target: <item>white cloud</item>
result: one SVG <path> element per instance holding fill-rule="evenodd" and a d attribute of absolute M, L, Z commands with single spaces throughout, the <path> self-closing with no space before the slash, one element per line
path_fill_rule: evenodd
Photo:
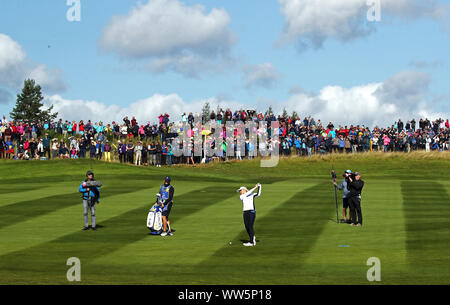
<path fill-rule="evenodd" d="M 279 0 L 281 7 L 281 12 L 285 17 L 285 26 L 282 40 L 289 41 L 297 41 L 302 47 L 311 46 L 319 49 L 327 38 L 332 38 L 345 41 L 369 34 L 370 30 L 362 26 L 361 22 L 366 8 L 365 1 L 359 0 L 339 0 L 335 1 L 321 0 Z"/>
<path fill-rule="evenodd" d="M 136 116 L 139 123 L 156 122 L 159 114 L 167 112 L 171 116 L 171 120 L 179 120 L 183 112 L 200 112 L 205 102 L 209 102 L 211 110 L 216 110 L 218 105 L 224 109 L 229 108 L 233 110 L 255 108 L 259 111 L 265 112 L 270 104 L 276 113 L 281 113 L 284 107 L 290 113 L 295 110 L 302 118 L 310 115 L 326 124 L 330 121 L 336 124 L 348 125 L 353 124 L 359 124 L 373 127 L 377 125 L 385 127 L 390 125 L 399 118 L 406 120 L 414 118 L 426 117 L 430 119 L 443 118 L 449 118 L 449 114 L 442 111 L 436 111 L 429 93 L 430 76 L 426 73 L 415 71 L 402 71 L 388 78 L 382 82 L 372 83 L 346 88 L 339 86 L 326 86 L 316 93 L 309 93 L 303 90 L 293 90 L 293 95 L 286 101 L 277 101 L 261 98 L 253 103 L 246 104 L 219 97 L 206 98 L 188 102 L 184 100 L 177 94 L 162 95 L 158 94 L 132 103 L 125 107 L 114 105 L 107 105 L 103 102 L 83 100 L 67 100 L 58 95 L 49 96 L 45 98 L 44 104 L 48 107 L 53 103 L 55 111 L 59 112 L 59 117 L 69 120 L 91 120 L 95 122 L 101 121 L 108 123 L 115 121 L 121 122 L 124 116 Z"/>
<path fill-rule="evenodd" d="M 168 71 L 174 71 L 178 73 L 192 78 L 196 78 L 200 79 L 204 72 L 213 71 L 217 73 L 224 72 L 231 66 L 234 65 L 234 60 L 229 57 L 224 57 L 219 61 L 217 61 L 206 59 L 200 55 L 187 52 L 183 52 L 183 54 L 172 56 L 164 56 L 153 59 L 149 65 L 150 71 L 157 73 Z"/>
<path fill-rule="evenodd" d="M 416 71 L 402 71 L 390 77 L 374 92 L 374 96 L 379 100 L 385 103 L 394 104 L 400 109 L 411 111 L 416 110 L 419 105 L 427 99 L 429 84 L 430 86 L 431 79 L 430 75 L 424 72 Z"/>
<path fill-rule="evenodd" d="M 58 68 L 50 69 L 49 70 L 45 64 L 40 64 L 30 71 L 27 77 L 34 79 L 41 87 L 51 92 L 61 92 L 67 90 L 67 85 L 63 79 L 63 72 Z"/>
<path fill-rule="evenodd" d="M 121 122 L 125 116 L 135 116 L 139 123 L 143 124 L 147 122 L 156 123 L 159 115 L 166 112 L 171 116 L 171 120 L 180 120 L 183 112 L 196 112 L 200 113 L 203 106 L 206 102 L 209 102 L 211 110 L 215 110 L 219 106 L 225 109 L 229 107 L 233 109 L 241 108 L 246 105 L 231 101 L 225 101 L 215 97 L 188 102 L 184 101 L 179 95 L 175 94 L 164 95 L 160 94 L 155 94 L 153 96 L 133 102 L 128 107 L 123 107 L 116 105 L 107 105 L 103 102 L 83 100 L 71 100 L 65 99 L 58 95 L 48 96 L 44 99 L 44 105 L 47 109 L 52 104 L 55 112 L 58 112 L 58 117 L 69 120 L 90 120 L 96 122 L 101 121 L 105 123 L 111 123 L 112 121 Z"/>
<path fill-rule="evenodd" d="M 206 12 L 204 7 L 200 5 L 187 6 L 177 0 L 153 0 L 143 4 L 139 4 L 126 16 L 115 16 L 105 28 L 99 41 L 99 46 L 101 50 L 118 54 L 121 58 L 134 59 L 146 59 L 152 61 L 151 66 L 153 71 L 164 71 L 168 69 L 190 76 L 198 76 L 198 63 L 207 62 L 200 67 L 209 69 L 214 66 L 230 59 L 229 50 L 236 40 L 229 29 L 230 17 L 224 9 L 213 8 L 210 12 Z"/>
<path fill-rule="evenodd" d="M 24 64 L 26 57 L 26 55 L 21 46 L 15 41 L 8 36 L 4 34 L 0 33 L 0 84 L 10 87 L 16 87 L 24 79 L 21 79 L 24 74 Z"/>
<path fill-rule="evenodd" d="M 0 33 L 0 71 L 8 69 L 21 64 L 25 59 L 26 55 L 19 44 L 13 40 L 8 36 L 4 34 Z"/>
<path fill-rule="evenodd" d="M 284 106 L 289 112 L 294 110 L 302 117 L 310 115 L 316 119 L 320 119 L 324 123 L 331 122 L 344 125 L 355 124 L 363 124 L 367 126 L 389 126 L 400 117 L 404 120 L 421 117 L 436 118 L 450 116 L 440 111 L 435 111 L 429 99 L 428 89 L 431 77 L 426 73 L 415 71 L 403 71 L 390 77 L 386 81 L 379 83 L 374 83 L 348 88 L 337 86 L 328 86 L 324 88 L 317 94 L 297 93 L 291 96 L 288 100 L 277 105 L 276 110 L 280 112 Z"/>
<path fill-rule="evenodd" d="M 243 67 L 245 85 L 247 89 L 258 86 L 267 88 L 271 88 L 275 83 L 281 76 L 277 69 L 270 63 L 266 63 L 258 65 L 247 65 Z"/>
<path fill-rule="evenodd" d="M 367 21 L 367 13 L 370 7 L 365 0 L 279 0 L 281 13 L 285 16 L 285 23 L 283 32 L 280 38 L 279 42 L 290 43 L 295 42 L 298 46 L 299 50 L 303 50 L 308 47 L 321 48 L 326 40 L 332 39 L 344 42 L 350 41 L 371 34 L 375 29 L 376 23 L 371 23 Z M 419 19 L 429 19 L 438 22 L 446 31 L 450 31 L 449 21 L 450 13 L 450 5 L 444 4 L 437 0 L 381 0 L 381 11 L 382 21 L 398 19 L 404 21 L 411 21 Z"/>
<path fill-rule="evenodd" d="M 15 90 L 19 89 L 26 78 L 33 78 L 45 90 L 51 92 L 61 92 L 67 90 L 67 85 L 63 79 L 62 71 L 58 68 L 50 69 L 44 64 L 37 64 L 28 59 L 26 54 L 20 44 L 15 41 L 10 37 L 4 34 L 0 33 L 0 84 Z"/>

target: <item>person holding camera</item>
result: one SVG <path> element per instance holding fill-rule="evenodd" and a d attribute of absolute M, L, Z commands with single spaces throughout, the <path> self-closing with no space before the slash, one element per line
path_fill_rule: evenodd
<path fill-rule="evenodd" d="M 351 226 L 362 226 L 361 198 L 361 193 L 364 186 L 364 181 L 362 181 L 359 172 L 355 172 L 355 174 L 350 174 L 348 177 L 349 182 L 347 186 L 349 193 L 349 204 L 350 208 Z"/>
<path fill-rule="evenodd" d="M 93 230 L 96 230 L 95 204 L 99 204 L 100 198 L 100 190 L 101 182 L 97 182 L 94 178 L 94 174 L 92 171 L 88 171 L 86 174 L 87 179 L 83 181 L 79 187 L 79 192 L 82 193 L 84 214 L 84 226 L 82 230 L 88 230 L 89 228 L 88 213 L 90 209 L 91 217 L 91 226 Z"/>
<path fill-rule="evenodd" d="M 347 219 L 347 210 L 349 207 L 349 193 L 350 193 L 347 187 L 347 186 L 349 182 L 348 177 L 352 172 L 351 170 L 346 170 L 344 174 L 343 175 L 344 179 L 342 181 L 340 185 L 338 185 L 335 180 L 333 183 L 338 190 L 343 190 L 343 212 L 344 222 L 348 222 L 346 221 L 351 219 L 350 218 L 350 217 Z"/>

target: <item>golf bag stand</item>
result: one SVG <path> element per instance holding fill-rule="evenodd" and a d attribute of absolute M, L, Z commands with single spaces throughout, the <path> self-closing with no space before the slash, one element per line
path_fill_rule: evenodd
<path fill-rule="evenodd" d="M 157 201 L 154 205 L 153 205 L 148 214 L 147 219 L 147 227 L 149 228 L 151 236 L 152 235 L 157 235 L 161 234 L 162 230 L 162 214 L 161 201 L 159 195 Z"/>

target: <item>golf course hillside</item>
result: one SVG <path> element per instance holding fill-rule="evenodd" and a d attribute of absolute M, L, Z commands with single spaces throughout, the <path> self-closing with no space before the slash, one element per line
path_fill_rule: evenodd
<path fill-rule="evenodd" d="M 367 153 L 355 155 L 330 155 L 307 158 L 281 158 L 276 167 L 262 168 L 259 159 L 187 166 L 143 167 L 89 160 L 26 161 L 1 161 L 0 206 L 0 284 L 295 284 L 450 284 L 450 153 Z M 339 184 L 345 170 L 359 171 L 365 183 L 361 200 L 363 227 L 354 227 L 336 220 L 335 190 L 331 178 L 332 167 L 337 172 Z M 145 220 L 166 175 L 171 177 L 175 192 L 170 218 L 173 236 L 150 235 Z M 97 230 L 83 230 L 83 203 L 78 189 L 88 170 L 94 171 L 96 179 L 102 182 L 100 202 L 96 207 Z M 243 224 L 242 203 L 236 190 L 242 186 L 253 188 L 258 182 L 262 185 L 261 196 L 255 199 L 256 213 L 255 229 L 256 247 L 243 247 L 248 238 Z M 67 259 L 77 257 L 81 264 L 81 282 L 69 282 Z M 368 258 L 378 258 L 381 265 L 381 282 L 368 282 L 367 274 L 372 265 L 367 265 Z M 342 218 L 342 192 L 338 190 L 339 218 Z"/>

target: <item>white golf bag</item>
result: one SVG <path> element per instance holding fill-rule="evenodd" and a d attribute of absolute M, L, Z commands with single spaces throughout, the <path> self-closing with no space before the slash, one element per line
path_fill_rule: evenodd
<path fill-rule="evenodd" d="M 158 202 L 153 205 L 148 214 L 147 219 L 147 226 L 150 230 L 152 234 L 159 234 L 162 229 L 162 224 L 163 226 L 162 219 L 162 215 L 161 211 L 162 211 L 160 204 L 160 198 L 158 195 Z"/>

